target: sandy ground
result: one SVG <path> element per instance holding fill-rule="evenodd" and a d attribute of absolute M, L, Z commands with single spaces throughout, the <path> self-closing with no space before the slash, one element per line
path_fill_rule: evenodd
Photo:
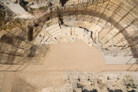
<path fill-rule="evenodd" d="M 66 45 L 65 43 L 53 45 L 50 47 L 50 51 L 51 50 L 47 57 L 48 58 L 44 58 L 45 64 L 43 64 L 47 67 L 44 67 L 51 70 L 55 69 L 53 70 L 73 70 L 90 71 L 101 71 L 102 69 L 102 67 L 105 63 L 104 58 L 98 50 L 97 48 L 88 46 L 86 43 L 80 40 L 72 43 L 68 43 Z"/>
<path fill-rule="evenodd" d="M 79 40 L 72 43 L 67 43 L 55 44 L 50 46 L 50 50 L 47 55 L 46 57 L 42 58 L 43 65 L 31 65 L 26 68 L 25 71 L 29 71 L 34 70 L 34 71 L 38 70 L 42 71 L 41 70 L 59 71 L 72 70 L 76 70 L 90 72 L 97 72 L 114 71 L 125 71 L 132 65 L 106 65 L 105 62 L 104 58 L 99 50 L 95 47 L 91 47 L 89 46 L 84 42 L 81 40 Z M 131 69 L 131 70 L 135 70 L 138 65 L 134 65 Z"/>
<path fill-rule="evenodd" d="M 9 92 L 9 90 L 13 90 L 10 92 L 17 92 L 14 90 L 20 90 L 21 92 L 25 92 L 26 86 L 29 90 L 30 87 L 30 91 L 27 92 L 36 92 L 32 90 L 32 86 L 37 87 L 40 89 L 46 88 L 49 87 L 59 87 L 64 85 L 65 83 L 65 78 L 68 76 L 65 76 L 65 71 L 70 70 L 76 70 L 86 72 L 106 72 L 111 71 L 120 72 L 125 71 L 132 65 L 106 65 L 105 62 L 104 58 L 100 52 L 96 47 L 91 47 L 89 46 L 84 42 L 80 40 L 77 41 L 72 43 L 64 43 L 52 45 L 50 46 L 50 50 L 47 54 L 47 56 L 42 58 L 43 65 L 33 65 L 31 64 L 23 69 L 21 72 L 11 72 L 14 74 L 9 74 L 10 72 L 6 72 L 3 84 L 2 92 Z M 45 89 L 40 92 L 51 92 L 46 90 L 48 89 Z M 137 65 L 132 68 L 136 69 Z M 20 78 L 20 80 L 16 80 L 19 78 Z M 59 92 L 63 92 L 65 91 L 61 91 Z M 105 92 L 107 91 L 103 91 L 101 92 Z M 130 72 L 133 73 L 135 72 Z M 23 82 L 21 81 L 24 80 Z"/>
<path fill-rule="evenodd" d="M 131 64 L 125 65 L 127 64 L 113 65 L 106 65 L 105 62 L 104 56 L 102 56 L 101 52 L 95 47 L 91 47 L 81 40 L 79 40 L 72 43 L 65 43 L 55 44 L 50 46 L 50 50 L 46 55 L 46 56 L 41 58 L 41 60 L 38 59 L 39 61 L 36 60 L 36 62 L 42 62 L 42 64 L 28 64 L 21 66 L 20 64 L 19 66 L 17 65 L 13 67 L 6 66 L 2 67 L 0 67 L 0 70 L 5 70 L 7 69 L 9 71 L 15 70 L 28 71 L 60 71 L 73 70 L 77 70 L 87 72 L 110 72 L 108 71 L 114 72 L 112 71 L 118 72 L 123 71 L 127 71 L 127 69 L 131 70 L 132 71 L 136 70 L 138 67 L 136 64 L 133 67 Z"/>

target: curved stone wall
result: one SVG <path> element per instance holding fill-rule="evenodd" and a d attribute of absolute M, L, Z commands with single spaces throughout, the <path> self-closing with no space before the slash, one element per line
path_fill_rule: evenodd
<path fill-rule="evenodd" d="M 39 38 L 40 34 L 44 32 L 40 31 L 43 29 L 45 24 L 47 25 L 46 28 L 52 28 L 52 30 L 56 30 L 51 25 L 55 24 L 59 25 L 59 29 L 61 32 L 62 27 L 67 28 L 71 28 L 69 24 L 72 24 L 68 22 L 72 22 L 77 25 L 74 26 L 79 28 L 82 29 L 92 30 L 93 34 L 93 42 L 106 52 L 110 52 L 113 50 L 111 49 L 120 51 L 123 50 L 121 49 L 126 50 L 124 56 L 131 56 L 137 60 L 138 51 L 137 50 L 138 46 L 137 45 L 137 17 L 138 19 L 137 13 L 138 15 L 137 8 L 138 10 L 137 4 L 137 0 L 131 1 L 133 0 L 102 0 L 97 2 L 93 0 L 92 1 L 88 0 L 87 1 L 77 0 L 70 0 L 65 3 L 64 7 L 62 7 L 58 1 L 49 1 L 45 2 L 41 0 L 37 2 L 33 1 L 29 1 L 28 12 L 30 13 L 28 19 L 30 19 L 30 14 L 32 15 L 32 19 L 30 20 L 25 20 L 26 22 L 24 27 L 23 27 L 19 25 L 16 29 L 16 26 L 11 27 L 13 28 L 7 29 L 8 28 L 0 30 L 1 36 L 1 62 L 3 63 L 12 64 L 15 57 L 18 61 L 18 56 L 21 56 L 21 60 L 22 59 L 30 57 L 33 57 L 40 52 L 41 52 L 41 49 L 47 47 L 47 45 L 43 46 L 38 40 L 37 45 L 35 41 L 40 39 Z M 30 7 L 34 4 L 34 5 L 38 5 L 40 6 L 38 10 Z M 33 39 L 32 41 L 28 40 L 29 35 L 33 35 Z M 15 39 L 18 41 L 13 40 L 14 43 L 9 43 L 9 42 L 11 38 Z M 42 7 L 44 6 L 40 4 L 42 3 L 46 4 L 46 7 Z M 7 1 L 3 3 L 8 7 L 7 0 Z M 29 30 L 33 30 L 33 33 L 29 33 Z M 54 38 L 50 33 L 49 35 L 52 39 Z M 8 51 L 7 48 L 14 50 L 12 51 Z M 78 23 L 80 22 L 85 24 L 86 25 L 80 24 Z M 19 55 L 17 54 L 22 54 L 23 56 Z M 8 58 L 12 56 L 12 59 Z M 9 61 L 12 62 L 12 63 L 8 63 Z M 19 37 L 17 36 L 22 36 L 23 37 Z M 16 7 L 16 3 L 15 6 L 13 7 Z M 15 48 L 15 50 L 12 49 Z M 12 3 L 14 2 L 9 2 Z M 57 18 L 56 20 L 54 19 Z M 46 36 L 48 35 L 47 33 Z M 6 41 L 4 40 L 7 39 Z M 15 54 L 10 54 L 13 53 Z"/>

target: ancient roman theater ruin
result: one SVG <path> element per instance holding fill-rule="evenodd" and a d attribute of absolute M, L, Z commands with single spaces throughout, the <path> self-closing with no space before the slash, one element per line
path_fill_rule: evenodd
<path fill-rule="evenodd" d="M 138 0 L 0 0 L 0 92 L 138 92 Z"/>

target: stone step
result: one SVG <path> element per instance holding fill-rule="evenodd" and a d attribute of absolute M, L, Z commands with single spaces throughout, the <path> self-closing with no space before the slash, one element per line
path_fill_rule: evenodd
<path fill-rule="evenodd" d="M 104 57 L 107 65 L 108 64 L 132 64 L 136 62 L 136 59 L 131 56 L 125 56 L 127 57 L 121 56 L 115 56 L 117 57 L 107 55 L 105 56 Z"/>
<path fill-rule="evenodd" d="M 45 37 L 41 38 L 40 42 L 42 42 L 46 41 L 46 39 L 50 38 L 47 36 L 43 36 Z"/>

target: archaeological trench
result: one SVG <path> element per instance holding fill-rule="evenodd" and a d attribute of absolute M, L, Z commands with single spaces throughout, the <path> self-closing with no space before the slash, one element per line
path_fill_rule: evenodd
<path fill-rule="evenodd" d="M 0 0 L 0 92 L 138 92 L 138 0 Z"/>

